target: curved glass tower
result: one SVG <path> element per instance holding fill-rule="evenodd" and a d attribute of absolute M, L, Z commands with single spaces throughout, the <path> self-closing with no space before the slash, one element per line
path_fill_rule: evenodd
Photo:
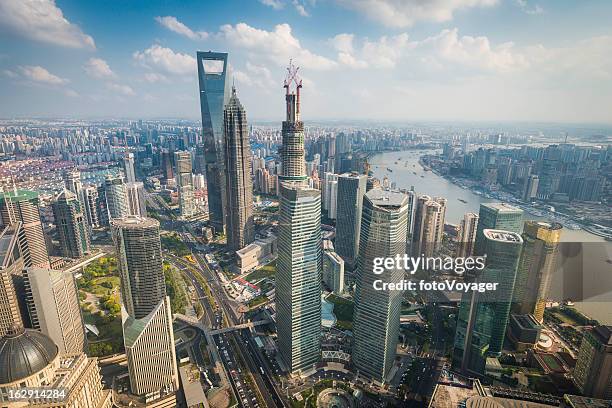
<path fill-rule="evenodd" d="M 224 150 L 223 129 L 224 107 L 228 102 L 230 94 L 230 81 L 227 61 L 228 53 L 206 52 L 197 51 L 197 58 L 202 124 L 202 130 L 204 149 L 204 156 L 206 164 L 206 176 L 208 196 L 209 218 L 211 225 L 218 231 L 223 231 L 225 224 L 225 197 Z"/>

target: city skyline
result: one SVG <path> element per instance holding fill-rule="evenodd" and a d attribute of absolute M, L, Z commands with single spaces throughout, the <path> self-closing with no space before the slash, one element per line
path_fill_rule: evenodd
<path fill-rule="evenodd" d="M 185 2 L 179 9 L 157 2 L 125 4 L 118 14 L 96 3 L 44 0 L 35 14 L 34 3 L 4 0 L 0 6 L 4 14 L 0 21 L 0 91 L 13 96 L 12 103 L 0 112 L 2 117 L 175 117 L 197 119 L 196 50 L 228 50 L 234 78 L 253 120 L 279 120 L 282 107 L 273 92 L 290 57 L 309 71 L 305 79 L 309 104 L 304 113 L 313 120 L 356 119 L 401 121 L 432 120 L 611 123 L 606 107 L 610 105 L 612 60 L 606 50 L 612 46 L 612 33 L 604 20 L 612 6 L 604 1 L 567 4 L 548 0 L 516 0 L 438 1 L 421 8 L 414 0 L 356 1 L 254 1 L 238 8 L 233 2 Z"/>

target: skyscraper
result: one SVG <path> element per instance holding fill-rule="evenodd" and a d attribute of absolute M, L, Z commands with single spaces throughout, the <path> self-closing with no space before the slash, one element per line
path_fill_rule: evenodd
<path fill-rule="evenodd" d="M 145 190 L 143 182 L 129 182 L 125 184 L 129 215 L 133 215 L 145 217 L 147 216 Z"/>
<path fill-rule="evenodd" d="M 57 195 L 52 205 L 55 222 L 59 237 L 60 247 L 63 256 L 77 259 L 82 257 L 90 251 L 90 244 L 88 232 L 81 202 L 75 194 L 65 189 Z"/>
<path fill-rule="evenodd" d="M 281 149 L 282 171 L 280 178 L 280 198 L 276 296 L 279 355 L 291 373 L 297 373 L 309 370 L 319 361 L 321 352 L 320 338 L 321 328 L 321 233 L 320 221 L 321 211 L 320 191 L 307 186 L 304 162 L 304 146 L 303 123 L 300 119 L 299 110 L 299 93 L 301 82 L 297 76 L 297 69 L 290 64 L 289 74 L 285 82 L 287 110 L 282 129 L 283 145 Z M 296 91 L 291 93 L 290 88 L 292 84 L 296 84 Z"/>
<path fill-rule="evenodd" d="M 15 284 L 21 277 L 23 266 L 23 260 L 19 246 L 19 240 L 21 224 L 22 223 L 18 222 L 13 224 L 0 227 L 0 334 L 0 338 L 6 335 L 10 328 L 14 325 L 23 326 L 23 322 L 22 315 L 26 313 L 25 304 L 20 304 L 20 299 L 23 300 L 25 293 L 19 294 L 15 288 Z"/>
<path fill-rule="evenodd" d="M 172 328 L 172 318 L 169 299 L 166 294 L 164 275 L 162 265 L 161 245 L 159 233 L 159 222 L 153 219 L 133 216 L 112 220 L 113 239 L 115 243 L 121 277 L 122 315 L 122 325 L 132 394 L 145 397 L 149 400 L 176 392 L 178 384 L 174 338 Z"/>
<path fill-rule="evenodd" d="M 462 295 L 458 316 L 453 355 L 453 364 L 455 368 L 467 373 L 484 374 L 485 361 L 487 356 L 497 354 L 501 352 L 508 322 L 517 268 L 523 241 L 519 234 L 509 231 L 489 229 L 483 229 L 480 250 L 487 255 L 485 268 L 474 275 L 468 276 L 468 281 L 482 283 L 490 282 L 499 284 L 495 290 L 482 293 L 476 292 L 466 292 Z"/>
<path fill-rule="evenodd" d="M 49 259 L 39 211 L 39 198 L 36 192 L 24 190 L 14 190 L 9 192 L 0 193 L 0 217 L 3 225 L 9 225 L 18 222 L 22 224 L 20 241 L 24 243 L 22 248 L 23 252 L 24 267 L 36 266 L 45 267 L 49 267 Z"/>
<path fill-rule="evenodd" d="M 536 221 L 525 221 L 522 237 L 524 242 L 518 269 L 516 282 L 513 297 L 513 312 L 520 314 L 532 314 L 539 323 L 543 323 L 545 306 L 553 275 L 562 229 L 562 225 L 558 223 L 551 223 Z"/>
<path fill-rule="evenodd" d="M 415 255 L 419 256 L 423 255 L 428 256 L 432 256 L 438 249 L 442 241 L 443 236 L 446 208 L 446 199 L 439 197 L 432 198 L 426 195 L 422 195 L 417 198 L 414 220 L 413 240 L 414 244 L 413 249 Z"/>
<path fill-rule="evenodd" d="M 460 224 L 460 231 L 458 243 L 457 257 L 467 257 L 472 256 L 473 252 L 476 235 L 478 220 L 478 215 L 470 212 L 465 214 L 463 219 Z"/>
<path fill-rule="evenodd" d="M 362 174 L 352 173 L 349 173 L 338 176 L 337 193 L 336 242 L 335 247 L 338 254 L 352 267 L 356 262 L 359 249 L 360 232 L 362 208 L 363 197 L 366 191 L 367 176 Z"/>
<path fill-rule="evenodd" d="M 124 169 L 126 176 L 126 182 L 129 183 L 136 182 L 135 172 L 135 168 L 134 166 L 135 162 L 133 153 L 126 153 L 125 157 L 124 158 Z"/>
<path fill-rule="evenodd" d="M 225 183 L 225 173 L 223 167 L 224 162 L 223 117 L 224 106 L 228 103 L 230 95 L 230 75 L 227 61 L 228 53 L 206 52 L 197 51 L 197 57 L 202 123 L 202 133 L 205 152 L 209 215 L 210 224 L 218 231 L 223 232 L 225 227 L 226 196 L 224 191 Z"/>
<path fill-rule="evenodd" d="M 109 218 L 111 220 L 117 218 L 121 218 L 129 215 L 129 210 L 125 185 L 122 175 L 107 175 L 105 178 L 105 189 L 106 201 Z"/>
<path fill-rule="evenodd" d="M 537 194 L 539 182 L 539 175 L 530 175 L 525 178 L 523 194 L 523 201 L 531 201 L 532 199 L 537 197 Z"/>
<path fill-rule="evenodd" d="M 251 153 L 246 113 L 236 94 L 235 88 L 232 88 L 232 95 L 224 110 L 224 126 L 225 152 L 224 156 L 226 175 L 226 186 L 225 191 L 227 196 L 226 200 L 227 206 L 226 212 L 227 216 L 226 225 L 228 246 L 236 251 L 253 242 L 254 238 L 252 183 L 250 171 L 251 161 Z"/>
<path fill-rule="evenodd" d="M 612 326 L 598 326 L 585 331 L 578 354 L 575 368 L 573 373 L 574 381 L 581 392 L 585 396 L 604 399 L 612 399 Z"/>
<path fill-rule="evenodd" d="M 195 213 L 195 209 L 193 193 L 192 164 L 190 151 L 180 151 L 175 153 L 175 169 L 176 183 L 179 196 L 179 203 L 180 213 L 182 217 L 192 217 Z"/>
<path fill-rule="evenodd" d="M 523 225 L 522 220 L 523 211 L 506 203 L 482 203 L 480 207 L 474 247 L 474 255 L 480 256 L 485 254 L 484 249 L 484 236 L 483 231 L 486 229 L 494 229 L 503 230 L 516 233 L 521 234 Z"/>
<path fill-rule="evenodd" d="M 101 223 L 99 215 L 98 200 L 99 200 L 98 189 L 94 186 L 88 186 L 84 189 L 85 209 L 87 218 L 91 226 L 95 228 L 100 227 Z"/>
<path fill-rule="evenodd" d="M 378 257 L 392 257 L 405 254 L 408 216 L 408 199 L 406 194 L 396 191 L 374 189 L 364 194 L 360 244 L 356 280 L 354 321 L 353 362 L 360 373 L 380 383 L 385 382 L 394 362 L 399 330 L 402 297 L 403 291 L 375 290 L 373 286 L 374 280 L 381 279 L 385 282 L 400 282 L 404 276 L 404 271 L 399 268 L 388 269 L 381 275 L 376 275 L 372 272 L 374 259 Z"/>
<path fill-rule="evenodd" d="M 86 337 L 84 325 L 81 316 L 76 282 L 72 273 L 42 268 L 32 267 L 26 269 L 24 273 L 26 290 L 26 298 L 32 327 L 39 330 L 46 335 L 50 337 L 59 348 L 61 353 L 80 353 L 85 351 L 86 345 Z"/>

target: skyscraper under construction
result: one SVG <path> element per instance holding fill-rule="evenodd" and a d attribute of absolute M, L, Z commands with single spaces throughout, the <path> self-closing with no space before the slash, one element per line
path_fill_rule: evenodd
<path fill-rule="evenodd" d="M 300 119 L 300 91 L 302 84 L 297 74 L 298 69 L 294 65 L 290 64 L 284 86 L 286 90 L 286 119 L 282 125 L 282 144 L 281 151 L 282 167 L 280 175 L 280 199 L 276 297 L 277 311 L 277 329 L 280 356 L 291 374 L 310 371 L 320 359 L 321 349 L 320 341 L 321 325 L 321 230 L 320 222 L 321 210 L 320 190 L 307 187 L 305 167 L 303 123 Z M 295 90 L 290 90 L 295 84 Z"/>

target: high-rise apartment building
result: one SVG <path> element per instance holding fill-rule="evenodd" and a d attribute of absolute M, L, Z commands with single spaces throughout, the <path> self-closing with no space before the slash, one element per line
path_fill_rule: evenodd
<path fill-rule="evenodd" d="M 353 363 L 360 374 L 382 383 L 386 381 L 395 359 L 399 330 L 402 296 L 402 291 L 376 290 L 373 285 L 374 280 L 381 279 L 385 282 L 400 282 L 404 276 L 404 270 L 399 268 L 388 269 L 381 276 L 372 273 L 375 257 L 392 257 L 405 254 L 409 206 L 407 195 L 401 192 L 378 189 L 372 189 L 364 195 L 361 227 L 360 246 L 356 278 L 354 323 L 353 328 Z"/>
<path fill-rule="evenodd" d="M 530 201 L 537 197 L 537 193 L 539 184 L 539 175 L 530 175 L 525 178 L 524 185 L 523 195 L 522 197 L 524 201 Z"/>
<path fill-rule="evenodd" d="M 94 186 L 88 186 L 83 189 L 83 194 L 85 202 L 85 206 L 86 216 L 90 224 L 90 226 L 95 228 L 100 227 L 101 221 L 99 215 L 99 205 L 98 207 L 99 200 L 98 189 Z"/>
<path fill-rule="evenodd" d="M 105 194 L 109 220 L 125 217 L 125 216 L 129 215 L 129 209 L 126 189 L 123 177 L 120 175 L 107 175 L 105 178 Z"/>
<path fill-rule="evenodd" d="M 81 202 L 75 194 L 65 189 L 57 195 L 52 205 L 55 222 L 59 237 L 60 249 L 63 256 L 77 259 L 82 257 L 90 251 L 90 244 L 88 230 Z"/>
<path fill-rule="evenodd" d="M 19 245 L 19 237 L 22 223 L 18 222 L 13 224 L 0 227 L 0 332 L 0 338 L 7 334 L 10 328 L 14 325 L 23 326 L 23 322 L 22 315 L 26 313 L 25 304 L 21 304 L 25 293 L 18 293 L 16 286 L 22 285 L 21 280 L 23 265 L 24 264 Z"/>
<path fill-rule="evenodd" d="M 231 96 L 224 110 L 224 127 L 225 151 L 224 155 L 226 175 L 226 185 L 225 189 L 227 206 L 226 233 L 228 246 L 235 252 L 253 242 L 254 236 L 252 181 L 250 172 L 251 160 L 251 153 L 246 113 L 236 94 L 235 88 L 233 86 Z"/>
<path fill-rule="evenodd" d="M 125 184 L 127 200 L 128 208 L 129 215 L 132 215 L 145 217 L 147 216 L 146 203 L 146 198 L 144 184 L 141 182 L 129 182 Z"/>
<path fill-rule="evenodd" d="M 562 229 L 562 224 L 537 221 L 525 221 L 523 231 L 523 249 L 519 263 L 516 282 L 513 295 L 513 312 L 519 314 L 532 314 L 539 323 L 543 323 L 545 306 L 552 281 Z"/>
<path fill-rule="evenodd" d="M 135 169 L 135 158 L 133 153 L 126 153 L 123 164 L 124 164 L 124 169 L 126 177 L 126 181 L 127 183 L 131 183 L 136 182 Z"/>
<path fill-rule="evenodd" d="M 289 69 L 289 75 L 285 81 L 287 110 L 282 129 L 283 145 L 281 149 L 282 167 L 280 178 L 280 196 L 278 250 L 276 288 L 277 324 L 279 354 L 290 373 L 304 372 L 313 368 L 320 359 L 321 351 L 320 339 L 321 331 L 321 230 L 320 222 L 321 210 L 320 191 L 308 187 L 304 163 L 304 144 L 303 123 L 300 119 L 300 94 L 301 82 L 297 77 L 297 70 L 292 64 Z M 292 84 L 296 85 L 295 93 L 289 90 Z"/>
<path fill-rule="evenodd" d="M 481 252 L 487 254 L 485 269 L 467 277 L 469 281 L 479 283 L 489 282 L 498 284 L 496 289 L 482 293 L 474 291 L 464 293 L 460 305 L 458 316 L 453 355 L 453 364 L 455 368 L 465 373 L 484 374 L 486 356 L 495 355 L 501 352 L 508 322 L 519 258 L 523 242 L 521 236 L 515 232 L 491 229 L 482 229 Z"/>
<path fill-rule="evenodd" d="M 192 162 L 191 153 L 188 151 L 175 152 L 175 168 L 176 184 L 179 197 L 179 206 L 181 217 L 192 217 L 195 213 L 195 206 L 193 193 Z"/>
<path fill-rule="evenodd" d="M 202 124 L 202 132 L 206 165 L 206 175 L 208 196 L 209 218 L 211 225 L 218 231 L 223 232 L 225 227 L 226 196 L 224 191 L 225 185 L 225 171 L 223 167 L 224 162 L 223 117 L 223 110 L 230 97 L 230 76 L 227 53 L 207 52 L 197 51 L 197 58 Z"/>
<path fill-rule="evenodd" d="M 457 257 L 468 257 L 473 255 L 475 241 L 478 221 L 478 215 L 474 213 L 470 212 L 465 214 L 463 219 L 460 224 L 458 246 L 457 253 Z"/>
<path fill-rule="evenodd" d="M 447 199 L 439 197 L 432 198 L 426 195 L 421 195 L 416 200 L 413 235 L 413 253 L 418 256 L 432 256 L 438 249 L 442 241 L 443 236 Z"/>
<path fill-rule="evenodd" d="M 49 267 L 49 258 L 39 210 L 39 198 L 36 192 L 24 190 L 15 190 L 8 192 L 0 193 L 0 218 L 3 225 L 9 225 L 20 221 L 22 226 L 20 233 L 20 244 L 25 267 L 36 266 L 45 267 Z"/>
<path fill-rule="evenodd" d="M 334 250 L 333 246 L 329 240 L 325 240 L 323 248 L 322 275 L 322 279 L 328 289 L 337 295 L 341 295 L 344 292 L 345 280 L 344 276 L 345 262 Z"/>
<path fill-rule="evenodd" d="M 574 381 L 581 393 L 588 397 L 599 398 L 608 400 L 612 398 L 612 326 L 597 326 L 585 332 L 582 341 L 578 354 L 575 368 L 573 374 Z"/>
<path fill-rule="evenodd" d="M 362 208 L 363 197 L 366 191 L 367 176 L 363 174 L 352 173 L 349 173 L 338 176 L 337 189 L 336 239 L 335 244 L 336 251 L 351 267 L 355 265 L 359 249 L 360 232 Z"/>
<path fill-rule="evenodd" d="M 80 353 L 85 351 L 86 345 L 86 334 L 81 315 L 76 282 L 72 273 L 58 270 L 52 270 L 44 268 L 31 267 L 24 271 L 27 304 L 32 328 L 37 329 L 52 339 L 59 348 L 61 353 Z"/>
<path fill-rule="evenodd" d="M 327 213 L 327 217 L 330 219 L 335 220 L 337 217 L 338 182 L 337 179 L 332 179 L 326 183 L 326 188 L 327 194 L 326 199 L 328 204 Z"/>
<path fill-rule="evenodd" d="M 115 243 L 121 279 L 122 313 L 122 323 L 131 390 L 134 395 L 143 396 L 148 402 L 175 392 L 178 386 L 177 370 L 170 301 L 166 294 L 165 281 L 162 266 L 161 244 L 159 233 L 159 222 L 150 218 L 130 216 L 112 221 L 113 239 Z"/>

